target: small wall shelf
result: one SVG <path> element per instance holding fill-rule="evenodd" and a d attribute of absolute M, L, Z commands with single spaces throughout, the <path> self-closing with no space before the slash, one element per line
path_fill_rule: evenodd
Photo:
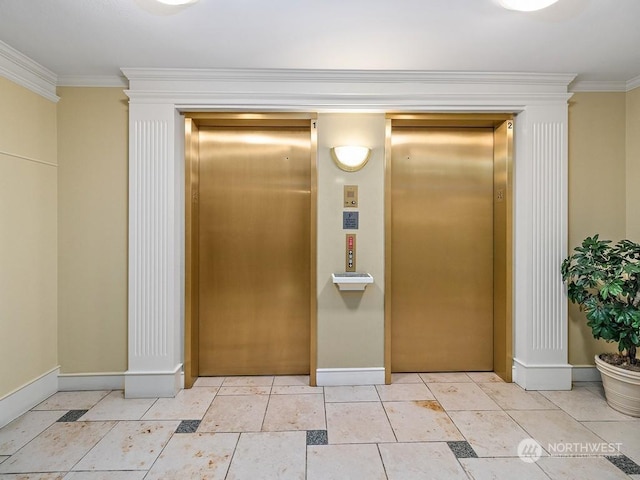
<path fill-rule="evenodd" d="M 336 284 L 341 291 L 364 291 L 367 285 L 374 283 L 373 277 L 368 273 L 363 273 L 348 272 L 344 273 L 332 273 L 332 280 L 334 284 Z"/>

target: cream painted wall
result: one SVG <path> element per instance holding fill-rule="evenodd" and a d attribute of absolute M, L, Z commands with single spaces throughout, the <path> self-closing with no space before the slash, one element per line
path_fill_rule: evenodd
<path fill-rule="evenodd" d="M 58 112 L 60 175 L 60 244 L 59 333 L 60 361 L 63 372 L 89 372 L 122 371 L 126 369 L 126 269 L 127 111 L 126 98 L 120 89 L 61 88 Z M 383 366 L 384 307 L 384 114 L 319 114 L 318 127 L 318 366 L 322 368 Z M 638 143 L 633 143 L 632 132 L 639 130 L 640 89 L 627 93 L 578 93 L 572 99 L 570 109 L 570 246 L 574 246 L 585 236 L 597 231 L 611 239 L 621 238 L 632 233 L 635 211 L 624 213 L 626 205 L 638 204 L 637 192 L 631 191 L 625 198 L 625 178 L 638 178 Z M 371 272 L 376 282 L 362 294 L 339 292 L 331 282 L 330 273 L 344 270 L 344 233 L 341 227 L 343 184 L 358 184 L 360 188 L 360 228 L 358 232 L 358 270 Z M 592 364 L 593 355 L 607 347 L 594 341 L 579 312 L 571 307 L 569 329 L 570 363 L 577 365 Z M 362 143 L 374 148 L 367 166 L 361 172 L 347 173 L 336 168 L 330 156 L 329 147 L 346 143 Z M 625 173 L 625 135 L 628 149 Z M 604 158 L 608 168 L 601 168 Z M 611 216 L 611 208 L 619 210 Z"/>
<path fill-rule="evenodd" d="M 384 114 L 319 114 L 318 119 L 318 250 L 317 257 L 318 315 L 318 368 L 384 367 L 384 161 L 385 119 Z M 345 233 L 357 233 L 357 251 L 356 266 L 358 271 L 373 274 L 375 284 L 367 286 L 364 292 L 339 292 L 331 280 L 331 273 L 345 271 Z M 373 149 L 367 166 L 358 172 L 344 172 L 335 165 L 330 154 L 331 147 L 346 144 L 366 145 Z M 346 231 L 342 229 L 343 185 L 359 185 L 359 229 Z"/>
<path fill-rule="evenodd" d="M 59 253 L 58 334 L 59 356 L 62 373 L 93 372 L 124 372 L 127 367 L 127 200 L 128 178 L 128 100 L 121 88 L 86 88 L 69 87 L 57 89 L 61 99 L 58 105 L 59 157 Z"/>
<path fill-rule="evenodd" d="M 628 203 L 625 193 L 625 138 L 626 134 L 625 117 L 625 92 L 613 93 L 576 93 L 570 101 L 569 112 L 569 250 L 578 245 L 586 237 L 599 232 L 601 238 L 617 241 L 625 237 L 626 207 Z M 616 345 L 594 340 L 583 313 L 574 305 L 569 305 L 569 363 L 576 365 L 592 365 L 596 354 L 606 350 L 616 351 Z"/>
<path fill-rule="evenodd" d="M 640 188 L 637 187 L 640 180 L 640 87 L 626 93 L 626 201 L 626 237 L 631 240 L 636 242 L 640 242 Z"/>
<path fill-rule="evenodd" d="M 56 104 L 4 78 L 0 79 L 0 183 L 0 333 L 0 398 L 57 367 L 58 358 L 57 343 L 57 199 Z"/>

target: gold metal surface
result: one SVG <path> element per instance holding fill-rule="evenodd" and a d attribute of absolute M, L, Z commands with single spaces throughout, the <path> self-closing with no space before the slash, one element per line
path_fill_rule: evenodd
<path fill-rule="evenodd" d="M 200 167 L 199 218 L 200 286 L 199 375 L 308 374 L 316 352 L 310 337 L 315 335 L 315 149 L 311 149 L 315 135 L 307 115 L 305 128 L 280 126 L 285 120 L 277 119 L 278 126 L 240 127 L 242 115 L 214 119 L 195 119 L 200 126 Z M 265 121 L 258 115 L 251 122 Z"/>
<path fill-rule="evenodd" d="M 199 264 L 198 249 L 199 233 L 198 228 L 199 222 L 198 198 L 199 144 L 199 137 L 198 128 L 192 120 L 187 118 L 185 122 L 185 262 L 185 342 L 184 349 L 185 353 L 184 370 L 185 388 L 191 388 L 198 376 L 199 367 L 198 363 L 199 357 L 198 332 L 199 322 L 198 318 L 199 310 Z"/>
<path fill-rule="evenodd" d="M 275 112 L 265 113 L 235 112 L 195 112 L 187 114 L 198 127 L 231 127 L 235 126 L 242 127 L 298 127 L 308 129 L 310 121 L 314 122 L 318 115 L 314 113 L 297 112 L 287 112 L 279 113 Z"/>
<path fill-rule="evenodd" d="M 385 122 L 385 176 L 384 180 L 385 190 L 385 272 L 384 311 L 384 355 L 385 377 L 385 384 L 391 384 L 392 379 L 391 362 L 391 300 L 393 291 L 393 287 L 391 279 L 391 254 L 392 250 L 391 211 L 391 171 L 392 145 L 391 141 L 392 131 L 392 121 L 388 116 Z"/>
<path fill-rule="evenodd" d="M 512 254 L 512 162 L 514 121 L 510 119 L 497 126 L 494 132 L 494 283 L 494 371 L 506 382 L 512 382 Z"/>
<path fill-rule="evenodd" d="M 513 117 L 511 114 L 498 113 L 460 113 L 456 114 L 444 113 L 433 113 L 429 114 L 421 113 L 387 113 L 386 118 L 392 120 L 394 128 L 401 127 L 445 127 L 449 128 L 453 127 L 488 128 L 496 128 L 507 120 Z"/>
<path fill-rule="evenodd" d="M 391 159 L 388 163 L 389 185 L 390 239 L 388 257 L 390 273 L 386 286 L 394 285 L 390 292 L 390 342 L 391 372 L 493 370 L 493 128 L 432 128 L 410 127 L 396 128 L 394 124 L 390 138 Z"/>
<path fill-rule="evenodd" d="M 311 169 L 310 174 L 311 178 L 310 239 L 310 290 L 309 305 L 310 327 L 310 386 L 317 386 L 317 351 L 318 337 L 317 314 L 317 234 L 317 124 L 315 113 L 311 120 L 307 120 L 310 131 L 310 155 Z"/>

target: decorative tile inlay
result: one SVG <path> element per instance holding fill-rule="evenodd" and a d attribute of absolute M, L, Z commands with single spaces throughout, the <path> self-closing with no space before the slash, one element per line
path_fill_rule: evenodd
<path fill-rule="evenodd" d="M 76 421 L 85 414 L 86 414 L 88 410 L 70 410 L 56 421 L 61 422 L 74 422 Z"/>
<path fill-rule="evenodd" d="M 306 442 L 307 446 L 314 445 L 327 445 L 328 441 L 327 430 L 308 430 L 306 436 Z"/>
<path fill-rule="evenodd" d="M 618 456 L 607 456 L 604 457 L 621 470 L 628 475 L 640 475 L 640 465 L 636 464 L 633 460 L 624 455 L 620 455 Z"/>
<path fill-rule="evenodd" d="M 175 432 L 176 433 L 195 433 L 200 424 L 201 420 L 182 420 Z"/>
<path fill-rule="evenodd" d="M 466 441 L 449 441 L 447 443 L 449 447 L 456 457 L 457 458 L 478 458 L 476 453 L 469 443 Z"/>

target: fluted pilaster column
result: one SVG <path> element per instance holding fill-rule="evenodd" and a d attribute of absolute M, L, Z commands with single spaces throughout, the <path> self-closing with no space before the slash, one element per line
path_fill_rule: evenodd
<path fill-rule="evenodd" d="M 182 141 L 184 137 L 184 125 L 173 104 L 132 104 L 130 105 L 129 146 L 129 293 L 128 368 L 125 377 L 125 394 L 128 398 L 143 397 L 174 396 L 181 386 L 181 335 L 183 291 L 183 180 L 183 164 Z"/>
<path fill-rule="evenodd" d="M 567 300 L 560 273 L 560 264 L 567 254 L 567 199 L 568 129 L 567 104 L 558 103 L 554 105 L 529 107 L 516 118 L 516 154 L 514 163 L 515 219 L 514 251 L 515 317 L 515 381 L 526 389 L 571 389 L 571 367 L 568 362 L 567 319 Z"/>

